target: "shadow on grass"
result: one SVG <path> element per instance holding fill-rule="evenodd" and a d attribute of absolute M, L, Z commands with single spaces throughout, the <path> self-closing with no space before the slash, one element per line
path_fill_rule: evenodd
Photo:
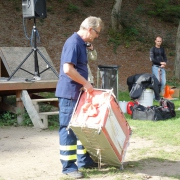
<path fill-rule="evenodd" d="M 174 161 L 166 159 L 160 158 L 156 158 L 150 157 L 152 158 L 147 158 L 136 161 L 131 161 L 127 162 L 124 164 L 125 170 L 125 172 L 128 171 L 132 170 L 133 173 L 139 173 L 146 174 L 150 176 L 154 176 L 169 177 L 173 178 L 180 179 L 180 170 L 179 172 L 180 166 L 180 161 Z"/>
<path fill-rule="evenodd" d="M 121 167 L 116 167 L 104 165 L 101 169 L 85 169 L 81 170 L 87 179 L 105 177 L 113 177 L 118 180 L 125 176 L 130 176 L 128 177 L 134 178 L 139 174 L 144 177 L 145 175 L 149 177 L 156 176 L 165 177 L 167 178 L 178 179 L 180 180 L 180 170 L 179 172 L 180 166 L 180 161 L 172 161 L 167 159 L 155 158 L 147 158 L 136 161 L 132 161 L 124 162 L 123 167 L 125 168 L 121 171 Z"/>

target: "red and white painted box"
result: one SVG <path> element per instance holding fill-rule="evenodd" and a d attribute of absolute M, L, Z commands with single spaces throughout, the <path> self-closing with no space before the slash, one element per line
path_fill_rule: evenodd
<path fill-rule="evenodd" d="M 112 92 L 112 90 L 94 89 L 95 90 L 91 93 L 84 92 L 80 95 L 72 116 L 69 126 L 74 132 L 78 138 L 82 143 L 88 152 L 94 160 L 94 161 L 99 162 L 105 164 L 117 166 L 122 165 L 124 160 L 127 148 L 129 144 L 129 140 L 131 135 L 131 128 L 126 120 L 124 115 L 120 108 L 119 104 Z"/>

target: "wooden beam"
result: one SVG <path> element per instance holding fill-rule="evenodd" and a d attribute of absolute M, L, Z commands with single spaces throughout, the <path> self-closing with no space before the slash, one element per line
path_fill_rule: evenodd
<path fill-rule="evenodd" d="M 37 81 L 31 82 L 33 81 L 29 82 L 23 81 L 24 82 L 16 81 L 3 81 L 1 82 L 0 80 L 0 91 L 17 90 L 25 90 L 42 89 L 53 89 L 51 88 L 55 89 L 57 84 L 57 80 L 51 80 L 47 81 L 48 80 L 44 81 Z"/>

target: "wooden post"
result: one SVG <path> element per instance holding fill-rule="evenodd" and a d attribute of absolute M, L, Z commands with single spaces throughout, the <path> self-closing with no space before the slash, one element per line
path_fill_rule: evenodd
<path fill-rule="evenodd" d="M 16 107 L 17 121 L 18 125 L 22 125 L 23 119 L 24 121 L 23 117 L 24 111 L 24 107 L 23 103 L 21 99 L 21 95 L 22 91 L 21 90 L 17 90 L 16 93 L 16 103 L 17 109 Z"/>
<path fill-rule="evenodd" d="M 1 68 L 2 59 L 0 57 L 0 77 L 2 77 Z"/>

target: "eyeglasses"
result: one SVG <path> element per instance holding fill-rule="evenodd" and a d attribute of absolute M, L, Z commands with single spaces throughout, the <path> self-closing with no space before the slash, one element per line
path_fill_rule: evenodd
<path fill-rule="evenodd" d="M 97 29 L 92 28 L 96 33 L 98 35 L 101 33 L 96 30 Z"/>

